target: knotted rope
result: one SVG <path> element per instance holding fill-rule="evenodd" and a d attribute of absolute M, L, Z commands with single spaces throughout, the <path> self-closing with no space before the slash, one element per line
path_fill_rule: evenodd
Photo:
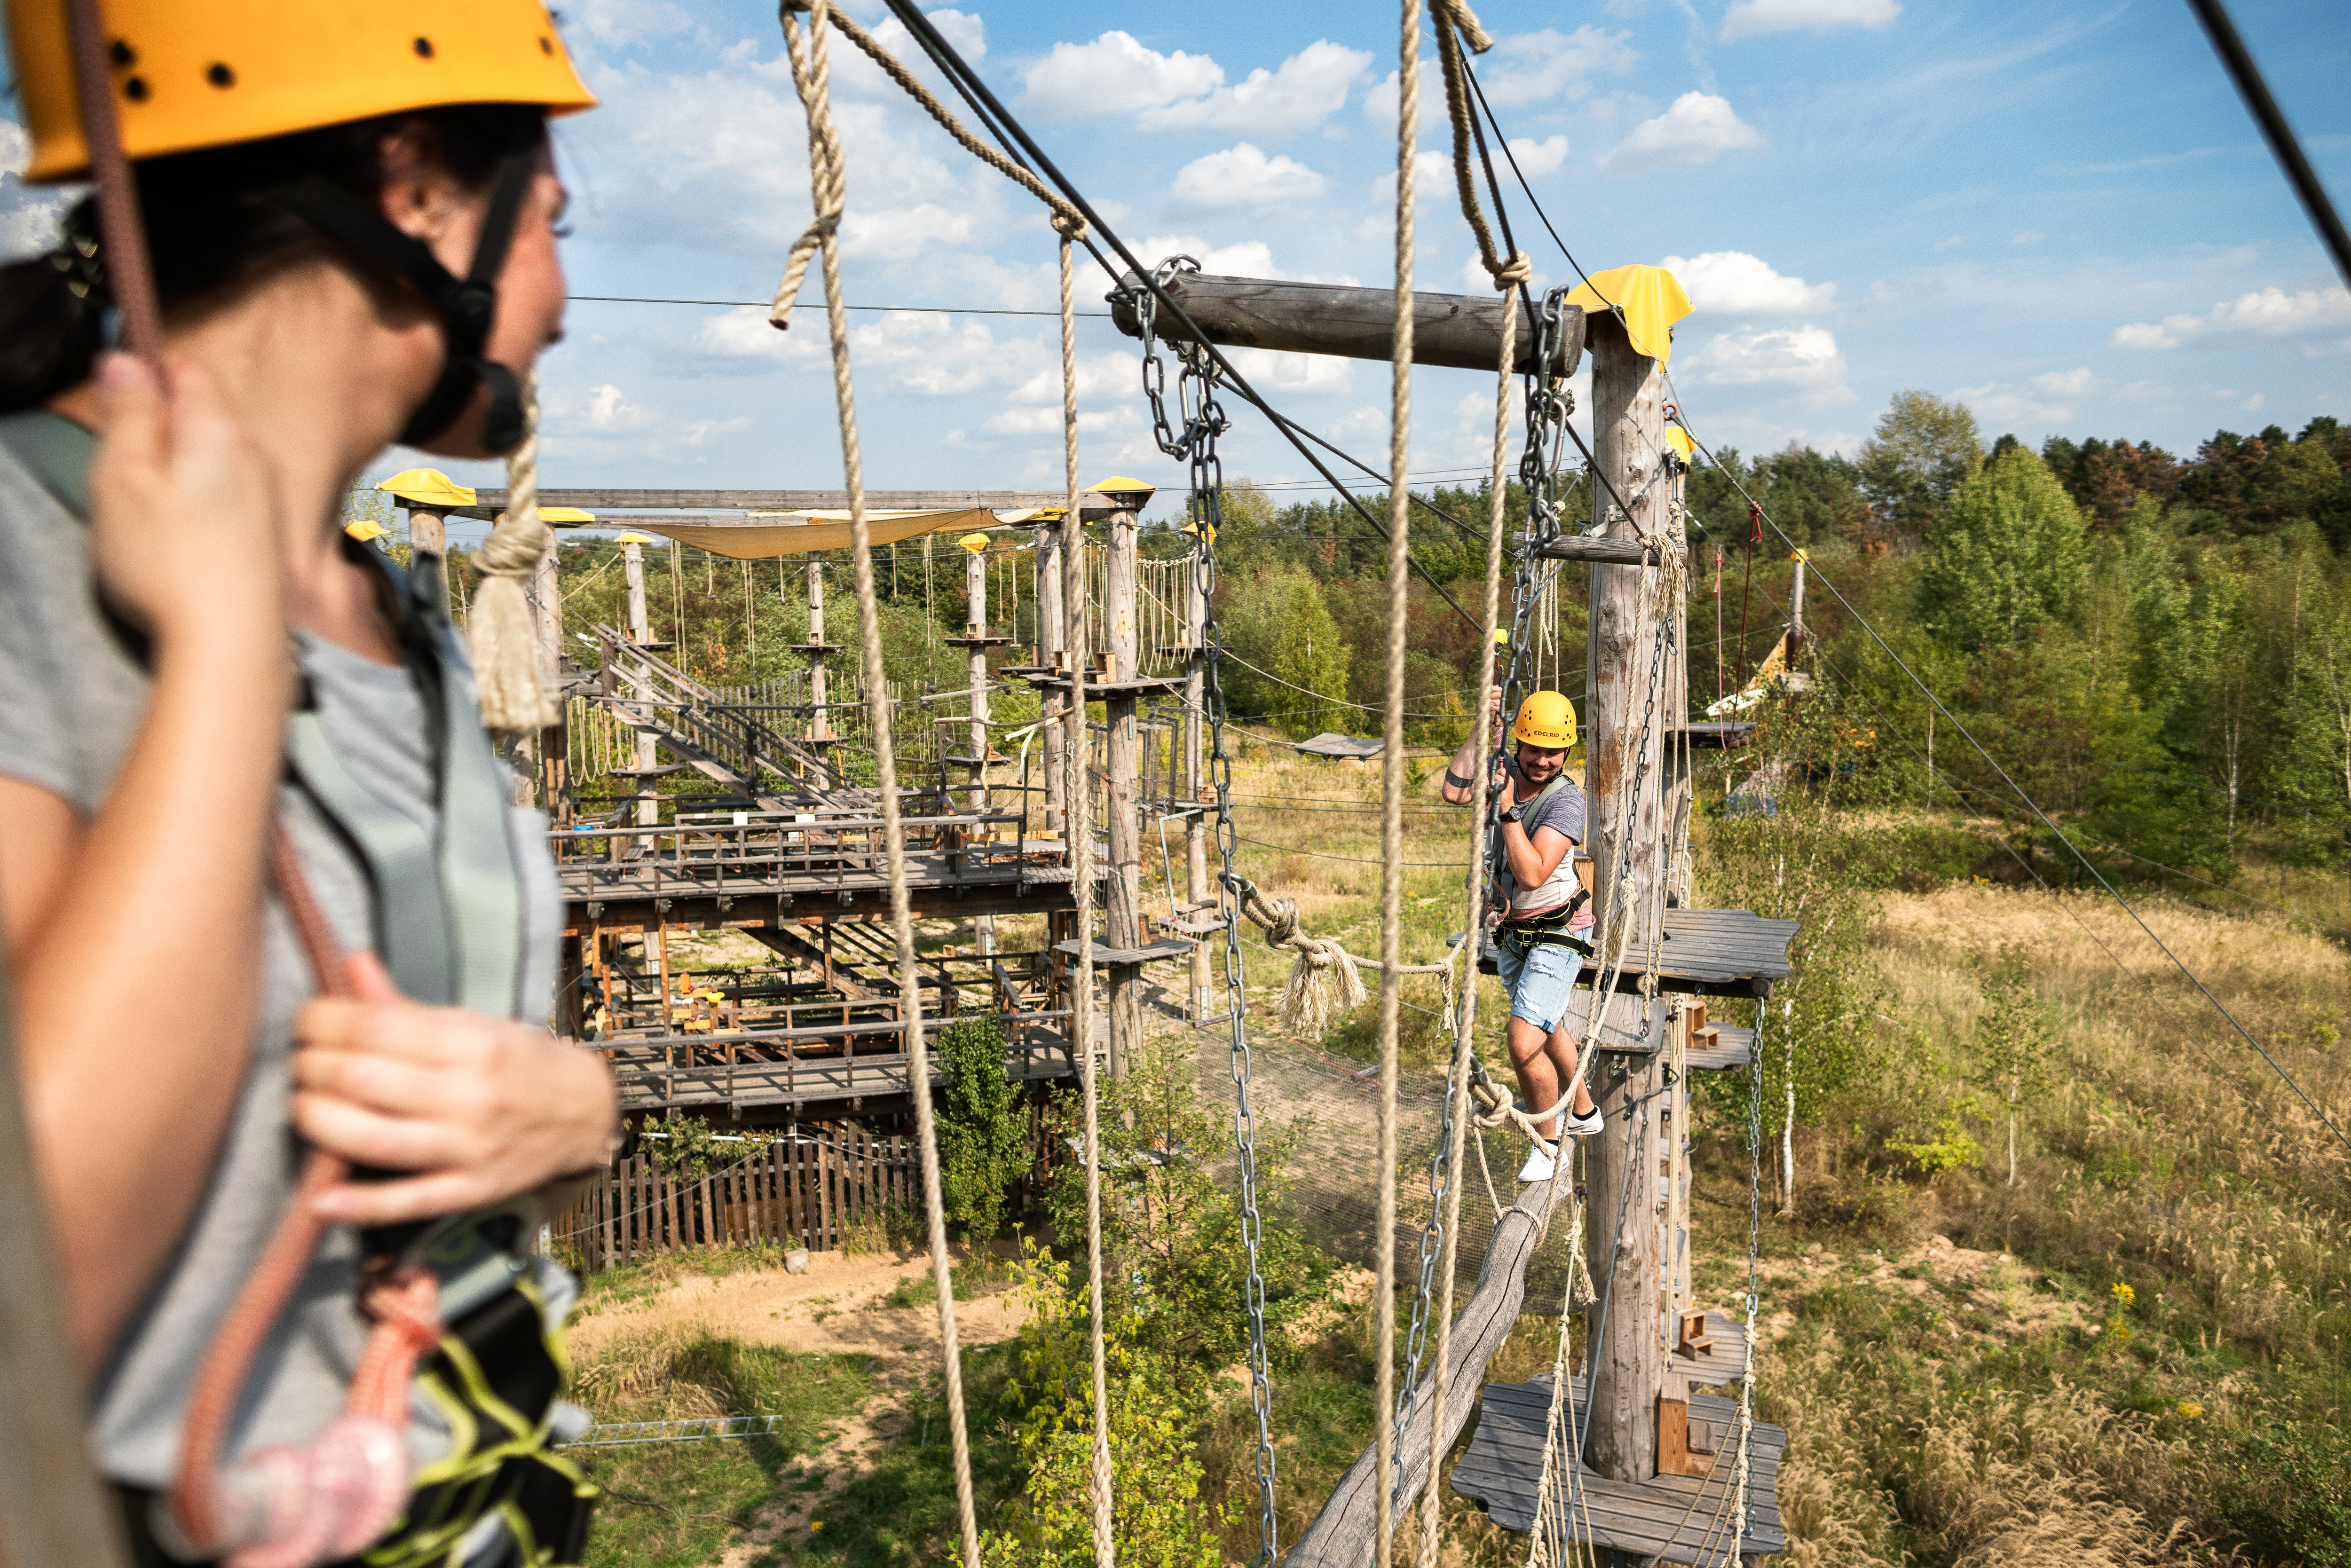
<path fill-rule="evenodd" d="M 1404 785 L 1404 687 L 1408 600 L 1410 495 L 1402 480 L 1408 471 L 1415 315 L 1414 265 L 1418 59 L 1421 30 L 1420 0 L 1405 0 L 1401 9 L 1390 455 L 1388 470 L 1399 479 L 1389 490 L 1388 615 L 1383 753 L 1382 874 L 1379 943 L 1382 979 L 1378 1015 L 1380 1095 L 1377 1145 L 1378 1164 L 1376 1328 L 1374 1524 L 1374 1568 L 1388 1568 L 1392 1556 L 1395 1475 L 1395 1228 L 1397 1209 L 1398 1029 L 1401 991 L 1402 810 Z"/>
<path fill-rule="evenodd" d="M 1293 900 L 1267 894 L 1247 879 L 1237 876 L 1242 913 L 1259 928 L 1269 947 L 1287 947 L 1297 954 L 1283 991 L 1280 1014 L 1286 1028 L 1319 1035 L 1333 1012 L 1350 1011 L 1370 999 L 1359 969 L 1379 962 L 1350 953 L 1337 939 L 1314 937 L 1300 929 L 1301 915 Z M 1433 964 L 1395 966 L 1398 975 L 1439 974 L 1446 976 L 1445 1019 L 1449 1029 L 1456 1014 L 1453 955 Z"/>
<path fill-rule="evenodd" d="M 849 358 L 848 329 L 837 246 L 828 242 L 838 225 L 842 189 L 839 139 L 830 105 L 823 26 L 831 0 L 813 0 L 804 38 L 793 0 L 787 0 L 779 16 L 795 85 L 809 121 L 812 188 L 818 220 L 795 244 L 778 305 L 786 309 L 812 254 L 820 251 L 835 395 L 841 428 L 863 676 L 868 692 L 886 691 L 880 620 Z M 872 736 L 893 936 L 899 958 L 904 1037 L 915 1113 L 929 1248 L 941 1327 L 946 1393 L 964 1568 L 981 1568 L 950 1260 L 946 1240 L 936 1124 L 931 1093 L 890 707 L 879 703 L 872 712 Z"/>
<path fill-rule="evenodd" d="M 528 589 L 552 540 L 552 532 L 539 516 L 538 502 L 538 409 L 534 374 L 521 378 L 525 435 L 508 459 L 508 504 L 471 560 L 480 579 L 468 616 L 468 637 L 484 725 L 491 730 L 517 735 L 546 728 L 558 721 L 549 657 L 533 615 Z"/>
<path fill-rule="evenodd" d="M 1479 134 L 1468 96 L 1463 47 L 1482 55 L 1494 44 L 1465 0 L 1431 0 L 1452 132 L 1453 162 L 1463 214 L 1477 241 L 1480 260 L 1499 289 L 1513 290 L 1531 278 L 1531 263 L 1522 251 L 1502 256 L 1477 196 L 1469 149 Z"/>
<path fill-rule="evenodd" d="M 1036 196 L 1053 211 L 1055 228 L 1066 238 L 1082 240 L 1088 232 L 1086 221 L 1075 206 L 1043 184 L 1034 174 L 976 138 L 943 103 L 872 36 L 844 13 L 822 0 L 783 0 L 783 14 L 808 13 L 811 33 L 828 25 L 834 26 L 923 107 L 966 151 Z M 811 259 L 837 231 L 845 207 L 845 175 L 838 136 L 828 111 L 821 131 L 810 118 L 813 219 L 793 245 L 770 308 L 770 325 L 788 331 L 793 308 Z M 822 48 L 815 48 L 816 90 L 830 97 Z"/>

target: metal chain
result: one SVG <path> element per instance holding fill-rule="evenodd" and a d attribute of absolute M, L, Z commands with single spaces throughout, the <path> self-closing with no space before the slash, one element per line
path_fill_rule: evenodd
<path fill-rule="evenodd" d="M 1165 405 L 1165 370 L 1153 332 L 1155 296 L 1146 288 L 1129 294 L 1138 316 L 1143 345 L 1142 387 L 1152 409 L 1155 438 L 1165 455 L 1189 461 L 1195 583 L 1203 609 L 1203 705 L 1208 725 L 1208 787 L 1214 800 L 1213 829 L 1218 853 L 1224 937 L 1223 962 L 1232 1079 L 1236 1089 L 1235 1139 L 1238 1170 L 1242 1238 L 1247 1259 L 1245 1302 L 1249 1332 L 1250 1398 L 1259 1434 L 1253 1464 L 1259 1495 L 1260 1568 L 1268 1568 L 1279 1556 L 1276 1492 L 1277 1460 L 1271 1434 L 1272 1392 L 1265 1321 L 1267 1291 L 1261 1270 L 1263 1221 L 1259 1200 L 1255 1117 L 1251 1096 L 1253 1064 L 1245 1025 L 1247 998 L 1244 955 L 1240 940 L 1241 906 L 1251 886 L 1237 869 L 1238 837 L 1231 809 L 1231 759 L 1226 738 L 1228 708 L 1221 679 L 1222 637 L 1217 609 L 1217 564 L 1214 546 L 1221 523 L 1223 476 L 1216 442 L 1230 424 L 1217 401 L 1214 363 L 1198 344 L 1177 344 L 1179 434 L 1170 423 Z M 1178 272 L 1198 270 L 1199 264 L 1189 256 L 1174 256 L 1155 267 L 1155 279 L 1163 285 Z"/>

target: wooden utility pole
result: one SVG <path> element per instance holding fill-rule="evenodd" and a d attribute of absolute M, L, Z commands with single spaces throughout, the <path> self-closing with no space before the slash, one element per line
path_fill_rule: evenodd
<path fill-rule="evenodd" d="M 531 592 L 537 612 L 542 676 L 552 684 L 559 681 L 564 653 L 557 538 L 550 529 L 536 569 Z M 569 787 L 566 705 L 559 689 L 549 694 L 555 706 L 556 722 L 538 733 L 540 807 L 558 826 L 567 825 L 570 817 L 571 793 Z"/>
<path fill-rule="evenodd" d="M 652 643 L 642 541 L 632 539 L 622 545 L 630 640 L 642 647 Z M 650 828 L 659 824 L 659 801 L 653 785 L 653 769 L 658 766 L 656 742 L 649 730 L 638 729 L 635 736 L 636 766 L 638 774 L 634 820 L 637 826 Z M 636 847 L 641 853 L 652 852 L 652 841 L 639 841 Z M 640 685 L 635 694 L 643 700 L 652 695 Z"/>
<path fill-rule="evenodd" d="M 1064 541 L 1077 528 L 1075 518 L 1040 521 L 1035 530 L 1035 582 L 1038 634 L 1034 663 L 1040 669 L 1053 670 L 1065 652 L 1062 575 Z M 1063 749 L 1072 730 L 1066 719 L 1048 719 L 1041 731 L 1041 754 L 1045 780 L 1045 828 L 1049 834 L 1062 834 L 1066 820 L 1066 803 L 1063 797 Z M 1040 702 L 1050 712 L 1054 700 L 1049 690 Z"/>
<path fill-rule="evenodd" d="M 1682 1130 L 1660 1115 L 1661 1054 L 1601 1051 L 1590 1069 L 1590 1085 L 1607 1124 L 1587 1152 L 1587 1260 L 1595 1288 L 1609 1302 L 1604 1323 L 1595 1305 L 1588 1353 L 1590 1400 L 1585 1458 L 1604 1478 L 1643 1481 L 1656 1474 L 1659 1401 L 1664 1390 L 1659 1200 L 1674 1163 L 1667 1147 Z M 1666 827 L 1659 788 L 1667 694 L 1651 689 L 1657 625 L 1641 615 L 1643 565 L 1593 565 L 1591 573 L 1587 674 L 1587 788 L 1595 868 L 1596 947 L 1604 956 L 1623 948 L 1628 971 L 1637 966 L 1664 901 Z M 1669 484 L 1651 484 L 1666 456 L 1662 365 L 1634 350 L 1619 319 L 1594 314 L 1587 326 L 1593 354 L 1593 444 L 1603 483 L 1593 499 L 1608 519 L 1603 534 L 1627 542 L 1668 532 Z M 1651 771 L 1629 815 L 1625 810 L 1628 788 L 1646 759 Z M 1639 999 L 1627 997 L 1615 1010 L 1634 1009 L 1624 1026 L 1635 1027 Z M 1681 606 L 1656 604 L 1656 614 L 1679 621 Z M 1609 500 L 1607 486 L 1634 507 L 1629 517 Z"/>
<path fill-rule="evenodd" d="M 1187 916 L 1199 917 L 1205 905 L 1214 906 L 1207 864 L 1207 802 L 1208 796 L 1204 722 L 1207 601 L 1196 566 L 1187 573 L 1186 645 L 1191 650 L 1185 684 L 1182 741 L 1186 797 L 1193 809 L 1186 818 L 1186 897 Z M 1196 1024 L 1210 1017 L 1209 998 L 1211 972 L 1208 945 L 1205 941 L 1196 946 L 1190 959 L 1191 1018 Z"/>
<path fill-rule="evenodd" d="M 988 682 L 986 542 L 983 538 L 977 549 L 967 549 L 967 687 L 969 697 L 969 742 L 972 763 L 971 809 L 975 811 L 987 811 L 989 804 L 987 768 L 990 753 Z"/>
<path fill-rule="evenodd" d="M 445 608 L 447 595 L 446 541 L 444 514 L 437 509 L 411 506 L 408 509 L 408 531 L 413 564 L 419 554 L 428 554 L 435 558 L 443 603 Z"/>
<path fill-rule="evenodd" d="M 1145 942 L 1140 892 L 1141 830 L 1136 789 L 1140 761 L 1137 696 L 1130 693 L 1104 696 L 1107 736 L 1103 799 L 1107 848 L 1104 895 L 1104 944 L 1112 949 L 1138 950 Z M 1103 613 L 1105 647 L 1096 678 L 1105 683 L 1134 682 L 1141 674 L 1136 618 L 1138 520 L 1134 510 L 1123 507 L 1110 514 L 1106 528 Z M 1108 967 L 1112 1076 L 1123 1076 L 1141 1033 L 1141 966 L 1123 962 Z"/>

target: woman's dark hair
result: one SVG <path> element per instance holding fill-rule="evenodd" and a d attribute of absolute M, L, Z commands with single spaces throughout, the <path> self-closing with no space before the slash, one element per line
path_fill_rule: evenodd
<path fill-rule="evenodd" d="M 545 112 L 536 106 L 465 105 L 406 112 L 285 136 L 141 161 L 134 168 L 162 308 L 168 314 L 241 291 L 290 267 L 331 256 L 394 287 L 379 269 L 268 199 L 265 192 L 315 174 L 372 202 L 382 186 L 381 142 L 389 132 L 408 128 L 421 133 L 426 161 L 469 191 L 486 190 L 504 157 L 545 142 Z M 68 215 L 63 241 L 55 252 L 0 267 L 0 414 L 32 408 L 89 378 L 100 346 L 105 309 L 104 265 L 93 201 L 85 198 Z"/>

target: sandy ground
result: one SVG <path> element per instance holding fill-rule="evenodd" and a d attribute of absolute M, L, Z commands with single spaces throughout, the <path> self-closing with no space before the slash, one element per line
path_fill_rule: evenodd
<path fill-rule="evenodd" d="M 864 1255 L 817 1251 L 807 1272 L 794 1276 L 780 1270 L 746 1271 L 716 1277 L 687 1276 L 657 1295 L 603 1309 L 572 1322 L 567 1343 L 574 1357 L 592 1354 L 616 1339 L 684 1326 L 705 1327 L 717 1335 L 810 1354 L 865 1354 L 881 1363 L 873 1371 L 891 1385 L 939 1365 L 940 1328 L 935 1305 L 890 1309 L 873 1305 L 904 1281 L 926 1278 L 930 1267 L 925 1254 Z M 956 1303 L 957 1336 L 966 1344 L 996 1343 L 1017 1332 L 1024 1317 L 1014 1293 L 1005 1291 Z"/>

